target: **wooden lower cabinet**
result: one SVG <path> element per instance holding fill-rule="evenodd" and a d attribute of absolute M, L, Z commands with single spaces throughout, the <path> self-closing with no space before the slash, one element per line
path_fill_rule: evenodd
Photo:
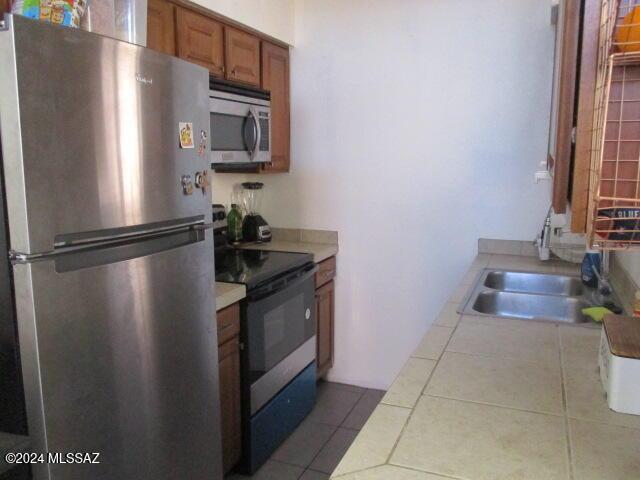
<path fill-rule="evenodd" d="M 240 316 L 239 304 L 235 304 L 222 310 L 217 313 L 218 335 L 219 386 L 220 394 L 221 432 L 223 468 L 225 473 L 231 470 L 240 460 L 242 451 L 241 410 L 241 389 L 240 348 L 239 330 Z"/>
<path fill-rule="evenodd" d="M 335 285 L 333 279 L 328 279 L 325 284 L 320 285 L 316 284 L 315 301 L 317 328 L 317 349 L 316 353 L 317 369 L 317 378 L 323 377 L 333 365 L 334 359 L 334 329 L 335 307 Z M 335 258 L 330 258 L 319 265 L 321 273 L 325 269 L 327 265 L 331 265 L 335 273 Z"/>

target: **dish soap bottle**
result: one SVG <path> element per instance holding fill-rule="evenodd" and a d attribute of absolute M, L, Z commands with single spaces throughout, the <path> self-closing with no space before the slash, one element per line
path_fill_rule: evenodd
<path fill-rule="evenodd" d="M 237 204 L 231 204 L 231 209 L 227 217 L 228 234 L 228 238 L 231 243 L 236 243 L 242 241 L 242 214 Z"/>
<path fill-rule="evenodd" d="M 600 253 L 596 250 L 591 250 L 587 249 L 581 267 L 581 280 L 584 285 L 591 288 L 597 288 L 598 284 L 598 279 L 594 270 L 600 271 Z"/>

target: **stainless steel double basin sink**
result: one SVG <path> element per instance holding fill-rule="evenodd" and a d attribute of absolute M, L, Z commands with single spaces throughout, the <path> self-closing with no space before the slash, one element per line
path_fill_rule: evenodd
<path fill-rule="evenodd" d="M 484 315 L 575 324 L 591 322 L 589 318 L 582 314 L 582 309 L 596 304 L 596 291 L 583 286 L 579 277 L 575 276 L 491 269 L 484 269 L 462 304 L 461 314 Z"/>

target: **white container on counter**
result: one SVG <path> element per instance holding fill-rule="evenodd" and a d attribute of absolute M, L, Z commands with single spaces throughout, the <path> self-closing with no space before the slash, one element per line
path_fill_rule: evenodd
<path fill-rule="evenodd" d="M 620 413 L 640 415 L 640 354 L 640 342 L 640 335 L 633 332 L 640 332 L 640 319 L 634 319 L 630 317 L 618 317 L 610 316 L 605 318 L 605 326 L 602 330 L 600 346 L 599 363 L 600 374 L 603 387 L 606 392 L 609 408 Z"/>

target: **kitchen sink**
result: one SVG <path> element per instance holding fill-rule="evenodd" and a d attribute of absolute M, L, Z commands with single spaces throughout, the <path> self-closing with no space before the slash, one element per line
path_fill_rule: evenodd
<path fill-rule="evenodd" d="M 464 314 L 496 316 L 530 320 L 538 320 L 574 324 L 592 322 L 589 318 L 582 314 L 581 309 L 598 304 L 595 290 L 584 287 L 578 276 L 560 275 L 493 269 L 485 269 L 481 273 L 463 303 L 460 312 Z M 610 298 L 615 304 L 617 299 Z"/>
<path fill-rule="evenodd" d="M 543 319 L 560 322 L 580 323 L 587 322 L 580 310 L 591 305 L 588 301 L 578 298 L 562 296 L 517 293 L 501 291 L 492 291 L 490 292 L 480 292 L 475 299 L 472 307 L 474 311 L 493 316 L 501 316 L 526 319 Z"/>
<path fill-rule="evenodd" d="M 492 289 L 510 292 L 551 295 L 574 296 L 579 296 L 583 294 L 584 288 L 580 278 L 571 276 L 523 272 L 507 271 L 490 271 L 485 278 L 484 285 Z"/>

